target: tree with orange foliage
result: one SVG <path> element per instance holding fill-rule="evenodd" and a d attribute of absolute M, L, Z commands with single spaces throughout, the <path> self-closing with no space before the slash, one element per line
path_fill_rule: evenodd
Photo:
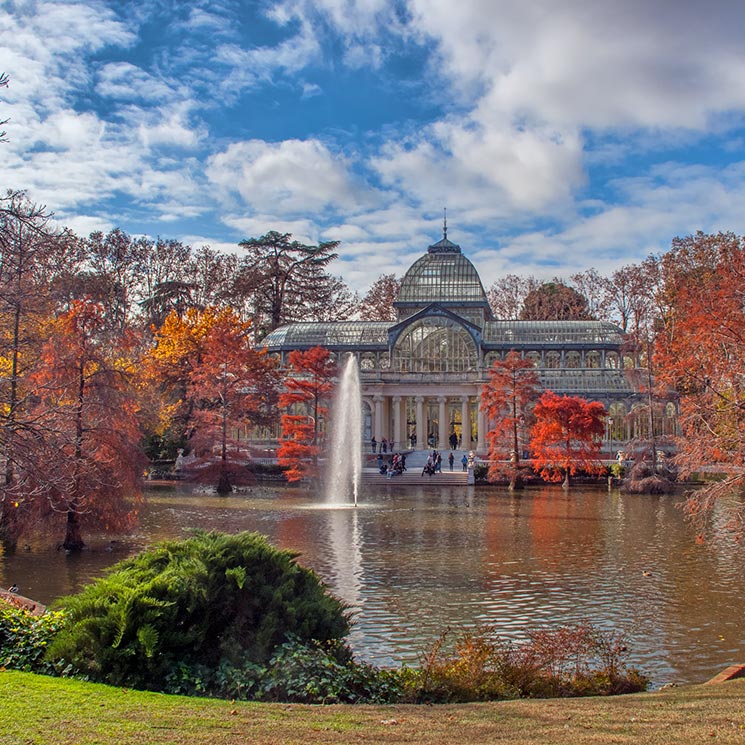
<path fill-rule="evenodd" d="M 563 481 L 563 487 L 568 489 L 570 476 L 580 471 L 596 474 L 603 473 L 604 467 L 599 460 L 601 443 L 605 425 L 606 410 L 601 403 L 588 401 L 580 397 L 560 396 L 547 390 L 537 402 L 534 412 L 536 421 L 531 433 L 531 450 L 533 458 L 533 468 L 546 481 Z"/>
<path fill-rule="evenodd" d="M 294 351 L 289 354 L 288 361 L 293 374 L 284 379 L 285 389 L 279 398 L 279 407 L 285 410 L 281 418 L 282 432 L 278 458 L 280 464 L 287 467 L 286 475 L 289 481 L 296 481 L 304 478 L 317 476 L 317 461 L 319 450 L 320 421 L 328 416 L 328 409 L 325 403 L 334 389 L 337 369 L 328 349 L 318 346 L 306 351 Z"/>
<path fill-rule="evenodd" d="M 489 448 L 489 478 L 497 478 L 506 473 L 510 478 L 509 489 L 513 490 L 522 486 L 520 459 L 519 426 L 524 423 L 528 414 L 527 407 L 535 398 L 539 389 L 539 378 L 531 361 L 521 358 L 520 354 L 513 350 L 502 360 L 495 360 L 488 374 L 489 380 L 482 388 L 481 399 L 481 409 L 495 425 L 487 433 L 487 440 Z"/>
<path fill-rule="evenodd" d="M 32 203 L 20 192 L 9 192 L 0 198 L 0 540 L 6 550 L 14 550 L 21 530 L 26 503 L 32 503 L 37 493 L 31 482 L 39 455 L 40 430 L 43 425 L 32 410 L 37 393 L 30 381 L 30 374 L 37 360 L 44 337 L 43 322 L 53 311 L 50 287 L 60 271 L 68 266 L 68 255 L 75 253 L 72 236 L 66 231 L 59 231 L 53 227 L 52 217 L 44 208 Z"/>
<path fill-rule="evenodd" d="M 278 381 L 273 362 L 267 357 L 266 351 L 253 348 L 250 332 L 251 324 L 240 321 L 231 309 L 223 309 L 216 314 L 204 337 L 199 358 L 192 369 L 187 389 L 187 398 L 194 403 L 192 446 L 194 450 L 209 453 L 206 466 L 217 465 L 217 493 L 229 494 L 240 475 L 246 457 L 239 454 L 240 444 L 230 436 L 232 430 L 240 426 L 269 423 L 275 401 Z M 215 444 L 219 445 L 219 460 L 215 465 L 211 457 Z"/>
<path fill-rule="evenodd" d="M 43 347 L 38 368 L 33 376 L 38 394 L 37 414 L 44 423 L 44 437 L 47 447 L 37 466 L 36 480 L 43 486 L 48 509 L 46 516 L 62 513 L 66 517 L 65 537 L 61 547 L 69 551 L 79 551 L 85 546 L 81 533 L 84 526 L 113 531 L 122 529 L 132 524 L 144 461 L 139 446 L 141 435 L 131 386 L 133 363 L 128 357 L 128 337 L 107 331 L 103 310 L 98 304 L 75 300 L 68 309 L 48 324 L 46 342 Z"/>
<path fill-rule="evenodd" d="M 182 316 L 174 311 L 169 314 L 160 328 L 155 330 L 153 347 L 145 359 L 146 387 L 150 405 L 148 409 L 150 440 L 149 454 L 151 458 L 174 457 L 178 447 L 188 447 L 188 439 L 193 433 L 193 420 L 195 408 L 195 399 L 189 395 L 190 382 L 195 372 L 202 364 L 206 340 L 220 313 L 218 308 L 211 306 L 203 309 L 189 308 Z"/>
<path fill-rule="evenodd" d="M 736 492 L 745 482 L 745 327 L 745 307 L 743 303 L 743 288 L 745 284 L 745 238 L 729 233 L 699 234 L 674 240 L 670 251 L 660 258 L 662 310 L 661 331 L 657 336 L 658 378 L 675 389 L 681 397 L 679 423 L 683 434 L 678 440 L 677 463 L 683 474 L 696 470 L 702 465 L 717 464 L 728 474 L 726 479 L 692 493 L 687 504 L 689 514 L 705 520 L 718 497 Z M 745 524 L 745 507 L 734 515 L 736 529 L 742 531 Z"/>

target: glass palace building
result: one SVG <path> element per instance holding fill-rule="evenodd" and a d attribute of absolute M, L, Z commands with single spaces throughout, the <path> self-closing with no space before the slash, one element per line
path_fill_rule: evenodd
<path fill-rule="evenodd" d="M 624 338 L 619 327 L 604 321 L 543 321 L 495 320 L 477 270 L 445 233 L 443 239 L 434 244 L 405 273 L 395 305 L 398 319 L 394 322 L 347 321 L 294 323 L 273 330 L 263 342 L 270 353 L 278 356 L 283 367 L 288 352 L 322 346 L 340 358 L 351 352 L 359 359 L 366 438 L 393 440 L 395 448 L 447 448 L 454 432 L 461 448 L 485 452 L 488 423 L 480 409 L 480 392 L 493 362 L 515 350 L 534 363 L 543 387 L 559 394 L 576 395 L 603 403 L 609 413 L 607 433 L 609 447 L 645 433 L 647 416 L 633 417 L 633 410 L 643 404 L 625 372 L 632 364 L 622 353 Z M 669 403 L 654 426 L 662 434 L 674 430 L 675 406 Z"/>

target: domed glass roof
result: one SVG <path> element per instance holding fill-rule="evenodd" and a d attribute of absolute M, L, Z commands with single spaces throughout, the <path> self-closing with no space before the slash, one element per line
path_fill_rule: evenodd
<path fill-rule="evenodd" d="M 487 304 L 486 296 L 479 275 L 472 263 L 462 254 L 459 246 L 448 240 L 446 234 L 443 239 L 429 247 L 428 252 L 414 263 L 404 275 L 395 305 L 399 307 L 412 304 L 425 305 L 436 302 L 450 304 Z"/>

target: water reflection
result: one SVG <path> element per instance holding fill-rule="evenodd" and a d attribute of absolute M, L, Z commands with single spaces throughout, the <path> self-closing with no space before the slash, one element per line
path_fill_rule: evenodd
<path fill-rule="evenodd" d="M 302 563 L 313 568 L 352 609 L 356 622 L 351 641 L 359 656 L 382 665 L 416 661 L 424 646 L 449 625 L 481 623 L 494 625 L 499 633 L 519 640 L 529 627 L 589 619 L 598 624 L 627 631 L 635 663 L 653 676 L 655 682 L 700 682 L 745 656 L 745 624 L 738 603 L 745 589 L 742 569 L 745 547 L 734 542 L 698 544 L 671 497 L 637 496 L 578 489 L 566 494 L 559 488 L 544 488 L 513 496 L 505 491 L 457 487 L 402 489 L 386 483 L 378 494 L 364 494 L 362 509 L 329 509 L 300 489 L 268 488 L 226 498 L 169 489 L 150 493 L 138 531 L 121 542 L 96 544 L 81 557 L 64 557 L 38 537 L 30 550 L 0 560 L 0 584 L 18 583 L 23 593 L 43 602 L 76 591 L 110 564 L 156 540 L 179 536 L 194 528 L 229 531 L 258 529 L 277 545 L 298 552 Z"/>

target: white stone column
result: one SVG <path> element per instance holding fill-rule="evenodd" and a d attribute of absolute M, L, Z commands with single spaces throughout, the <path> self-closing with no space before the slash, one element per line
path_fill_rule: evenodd
<path fill-rule="evenodd" d="M 484 451 L 486 440 L 485 436 L 486 432 L 486 425 L 484 413 L 481 411 L 478 398 L 477 399 L 477 449 Z"/>
<path fill-rule="evenodd" d="M 446 405 L 446 396 L 439 396 L 438 399 L 439 408 L 438 415 L 438 449 L 443 450 L 448 448 L 447 439 Z"/>
<path fill-rule="evenodd" d="M 405 449 L 404 435 L 401 426 L 401 396 L 394 396 L 391 400 L 393 408 L 393 428 L 392 437 L 394 441 L 394 446 L 396 450 L 401 450 Z"/>
<path fill-rule="evenodd" d="M 417 440 L 416 449 L 423 449 L 427 448 L 425 425 L 423 407 L 424 401 L 424 397 L 420 396 L 415 397 L 416 407 L 416 434 Z"/>
<path fill-rule="evenodd" d="M 373 434 L 378 443 L 379 448 L 384 433 L 382 429 L 383 425 L 383 397 L 379 393 L 373 396 L 374 406 L 374 411 Z"/>
<path fill-rule="evenodd" d="M 469 400 L 467 396 L 461 398 L 461 418 L 462 424 L 461 447 L 467 450 L 470 448 L 471 426 L 469 404 Z"/>

